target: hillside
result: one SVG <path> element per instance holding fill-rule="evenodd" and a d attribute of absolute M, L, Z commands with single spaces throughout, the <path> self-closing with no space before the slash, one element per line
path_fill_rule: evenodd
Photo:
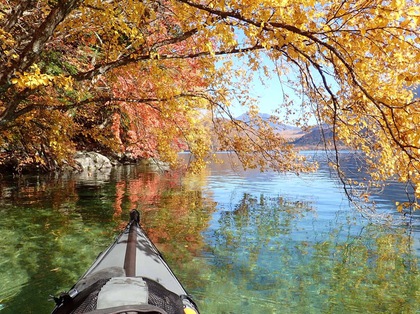
<path fill-rule="evenodd" d="M 271 115 L 266 113 L 260 113 L 259 117 L 270 124 L 270 126 L 278 130 L 279 134 L 290 141 L 290 143 L 301 149 L 316 149 L 324 147 L 324 141 L 332 138 L 332 131 L 331 127 L 325 124 L 321 126 L 314 126 L 305 131 L 298 127 L 290 125 L 284 124 L 276 124 L 270 121 Z M 237 117 L 236 119 L 245 122 L 250 122 L 250 116 L 246 113 Z"/>
<path fill-rule="evenodd" d="M 281 123 L 275 123 L 271 121 L 270 122 L 271 116 L 272 115 L 265 113 L 259 113 L 259 117 L 263 120 L 267 122 L 271 127 L 275 129 L 285 138 L 291 141 L 292 141 L 301 137 L 305 135 L 301 128 L 294 126 Z M 246 113 L 245 113 L 235 118 L 238 120 L 245 122 L 245 123 L 250 122 L 250 118 L 248 114 Z"/>
<path fill-rule="evenodd" d="M 271 115 L 266 113 L 259 113 L 259 117 L 263 120 L 269 123 L 272 128 L 276 129 L 279 134 L 299 149 L 320 149 L 324 147 L 324 139 L 328 140 L 332 138 L 332 132 L 331 128 L 327 125 L 323 125 L 321 129 L 319 126 L 314 126 L 305 131 L 300 128 L 296 126 L 279 123 L 275 123 L 271 121 Z M 234 118 L 245 123 L 250 122 L 250 116 L 246 113 Z M 214 142 L 214 147 L 218 147 L 218 143 Z M 217 141 L 214 138 L 213 141 Z"/>
<path fill-rule="evenodd" d="M 332 138 L 332 128 L 326 125 L 322 125 L 321 127 L 317 126 L 312 127 L 309 131 L 304 133 L 304 135 L 298 138 L 291 142 L 294 146 L 309 148 L 322 148 L 324 145 L 324 141 Z"/>
<path fill-rule="evenodd" d="M 302 130 L 298 127 L 284 124 L 280 123 L 274 123 L 270 120 L 272 116 L 269 114 L 263 113 L 259 113 L 259 117 L 263 120 L 269 123 L 270 126 L 279 130 L 280 131 L 288 131 L 299 132 Z M 238 120 L 245 122 L 245 123 L 250 122 L 250 118 L 247 112 L 235 118 Z"/>

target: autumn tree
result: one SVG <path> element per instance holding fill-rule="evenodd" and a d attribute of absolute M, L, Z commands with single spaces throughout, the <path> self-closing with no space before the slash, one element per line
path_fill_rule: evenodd
<path fill-rule="evenodd" d="M 414 0 L 367 1 L 262 0 L 256 1 L 238 0 L 229 2 L 208 0 L 125 1 L 2 1 L 0 28 L 1 49 L 0 94 L 0 122 L 3 152 L 14 151 L 18 146 L 24 154 L 21 158 L 36 160 L 48 154 L 52 163 L 63 161 L 80 140 L 98 143 L 110 149 L 119 150 L 121 135 L 127 139 L 126 146 L 135 145 L 145 118 L 150 117 L 160 121 L 156 127 L 143 128 L 154 142 L 155 156 L 172 159 L 178 146 L 173 144 L 175 139 L 182 137 L 201 162 L 210 151 L 208 132 L 202 126 L 203 117 L 213 122 L 221 148 L 235 151 L 246 167 L 273 168 L 280 171 L 300 171 L 310 169 L 290 147 L 266 122 L 258 118 L 258 108 L 249 96 L 247 83 L 255 72 L 262 80 L 275 77 L 294 90 L 297 96 L 282 103 L 278 110 L 287 113 L 298 107 L 315 115 L 319 123 L 327 123 L 333 127 L 333 146 L 340 141 L 353 148 L 364 152 L 373 181 L 380 181 L 395 176 L 416 186 L 416 195 L 420 195 L 419 148 L 419 102 L 414 97 L 413 90 L 420 82 L 419 66 L 420 52 L 420 5 Z M 250 124 L 235 120 L 230 110 L 233 103 L 242 104 L 251 114 Z M 148 108 L 147 117 L 134 118 L 142 108 Z M 130 117 L 126 121 L 127 131 L 120 133 L 123 116 Z M 268 59 L 275 65 L 275 72 L 265 67 Z M 308 116 L 303 116 L 299 123 L 305 124 Z M 336 167 L 341 174 L 337 158 Z"/>
<path fill-rule="evenodd" d="M 207 149 L 206 133 L 193 125 L 201 114 L 195 110 L 204 106 L 197 96 L 206 86 L 201 69 L 210 61 L 190 58 L 180 58 L 159 60 L 159 53 L 189 54 L 194 45 L 186 40 L 191 34 L 183 34 L 178 22 L 170 10 L 170 4 L 152 3 L 145 5 L 136 1 L 116 2 L 81 1 L 56 2 L 29 1 L 4 4 L 2 19 L 4 26 L 3 74 L 2 113 L 0 117 L 3 137 L 2 146 L 7 159 L 10 155 L 18 168 L 26 163 L 37 164 L 49 170 L 71 161 L 71 156 L 76 148 L 101 150 L 119 156 L 124 153 L 134 158 L 151 156 L 173 162 L 176 151 L 187 146 L 202 159 Z"/>

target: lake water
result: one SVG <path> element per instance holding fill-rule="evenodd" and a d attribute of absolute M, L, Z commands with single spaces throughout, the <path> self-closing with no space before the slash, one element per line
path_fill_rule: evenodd
<path fill-rule="evenodd" d="M 406 201 L 406 188 L 392 181 L 382 194 L 373 195 L 378 214 L 390 214 L 394 219 L 391 225 L 377 218 L 374 222 L 361 217 L 348 202 L 336 177 L 329 169 L 322 153 L 305 152 L 320 161 L 320 169 L 314 173 L 300 175 L 240 170 L 231 164 L 227 154 L 220 154 L 225 163 L 212 165 L 200 175 L 185 175 L 180 172 L 154 172 L 138 166 L 123 166 L 104 174 L 88 173 L 83 175 L 26 177 L 14 180 L 5 178 L 0 183 L 0 313 L 49 313 L 54 306 L 47 298 L 68 289 L 83 273 L 101 250 L 108 246 L 126 221 L 130 208 L 139 208 L 142 213 L 142 224 L 187 289 L 197 302 L 203 314 L 226 313 L 420 313 L 420 307 L 420 216 L 416 213 L 404 217 L 394 214 L 395 201 Z M 363 178 L 363 174 L 357 172 L 352 153 L 343 151 L 343 160 L 348 174 Z"/>

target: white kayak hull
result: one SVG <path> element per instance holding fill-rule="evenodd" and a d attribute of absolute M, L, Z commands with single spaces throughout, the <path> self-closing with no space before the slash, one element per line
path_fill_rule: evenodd
<path fill-rule="evenodd" d="M 161 254 L 139 225 L 139 215 L 138 211 L 132 211 L 130 215 L 131 219 L 124 231 L 118 236 L 114 243 L 101 253 L 92 265 L 69 292 L 55 299 L 57 304 L 52 314 L 78 313 L 163 313 L 168 314 L 189 313 L 199 313 L 196 306 L 184 288 L 163 258 Z M 167 300 L 172 304 L 162 304 Z"/>

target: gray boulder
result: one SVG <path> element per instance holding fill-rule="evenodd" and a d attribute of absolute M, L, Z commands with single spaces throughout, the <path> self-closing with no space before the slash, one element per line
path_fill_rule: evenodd
<path fill-rule="evenodd" d="M 109 171 L 112 166 L 110 159 L 105 156 L 95 152 L 77 152 L 74 158 L 80 170 L 85 171 L 93 171 L 97 170 L 102 171 Z"/>

